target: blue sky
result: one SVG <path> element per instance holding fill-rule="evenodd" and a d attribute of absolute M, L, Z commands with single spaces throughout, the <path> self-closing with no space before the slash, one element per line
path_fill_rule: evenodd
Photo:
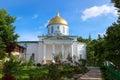
<path fill-rule="evenodd" d="M 81 36 L 84 38 L 87 38 L 91 33 L 92 38 L 95 39 L 96 39 L 98 34 L 104 34 L 106 30 L 111 24 L 117 20 L 117 14 L 115 9 L 110 1 L 111 0 L 0 0 L 0 9 L 3 8 L 4 8 L 8 11 L 10 15 L 14 16 L 17 18 L 14 24 L 16 27 L 16 28 L 15 32 L 19 34 L 20 37 L 19 37 L 18 41 L 36 41 L 38 40 L 37 36 L 40 36 L 47 33 L 47 29 L 46 26 L 51 18 L 53 18 L 56 14 L 57 10 L 59 10 L 60 16 L 64 18 L 68 23 L 70 27 L 69 32 L 70 35 Z"/>

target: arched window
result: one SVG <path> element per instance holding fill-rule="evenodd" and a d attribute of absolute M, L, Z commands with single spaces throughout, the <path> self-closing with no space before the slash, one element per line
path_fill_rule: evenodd
<path fill-rule="evenodd" d="M 54 27 L 52 25 L 51 29 L 51 33 L 55 32 L 54 31 Z"/>

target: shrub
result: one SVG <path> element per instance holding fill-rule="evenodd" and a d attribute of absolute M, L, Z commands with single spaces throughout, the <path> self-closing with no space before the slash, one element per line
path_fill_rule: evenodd
<path fill-rule="evenodd" d="M 47 75 L 41 75 L 37 77 L 37 80 L 48 80 Z M 35 79 L 34 78 L 34 80 L 35 80 Z"/>
<path fill-rule="evenodd" d="M 62 53 L 58 53 L 60 54 L 55 54 L 53 55 L 54 57 L 55 62 L 57 63 L 61 63 L 62 61 Z"/>
<path fill-rule="evenodd" d="M 4 66 L 2 71 L 3 71 L 4 74 L 9 73 L 9 74 L 13 74 L 17 72 L 17 71 L 20 67 L 19 66 L 18 60 L 16 59 L 17 57 L 12 55 L 9 57 L 10 59 L 11 60 L 4 62 Z"/>
<path fill-rule="evenodd" d="M 3 68 L 3 64 L 1 60 L 0 62 L 0 72 L 1 72 Z"/>
<path fill-rule="evenodd" d="M 61 80 L 62 75 L 60 74 L 60 70 L 59 70 L 57 65 L 53 64 L 51 64 L 48 69 L 49 69 L 48 78 L 48 80 Z"/>
<path fill-rule="evenodd" d="M 104 67 L 99 68 L 101 69 L 102 76 L 103 80 L 113 80 L 112 76 L 108 73 L 106 68 Z"/>
<path fill-rule="evenodd" d="M 82 66 L 85 66 L 87 62 L 85 59 L 80 59 L 79 62 L 82 62 Z"/>
<path fill-rule="evenodd" d="M 37 67 L 40 67 L 42 65 L 39 63 L 37 63 Z"/>
<path fill-rule="evenodd" d="M 15 77 L 10 74 L 5 74 L 2 78 L 2 80 L 16 80 Z"/>

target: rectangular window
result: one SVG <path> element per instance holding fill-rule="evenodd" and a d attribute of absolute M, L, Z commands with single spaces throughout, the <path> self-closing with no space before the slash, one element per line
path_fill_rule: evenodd
<path fill-rule="evenodd" d="M 57 26 L 57 29 L 59 29 L 59 26 Z"/>
<path fill-rule="evenodd" d="M 50 33 L 50 28 L 48 28 L 48 33 Z"/>
<path fill-rule="evenodd" d="M 65 27 L 63 27 L 63 33 L 65 33 Z"/>
<path fill-rule="evenodd" d="M 51 33 L 53 33 L 54 29 L 53 25 L 51 28 Z"/>

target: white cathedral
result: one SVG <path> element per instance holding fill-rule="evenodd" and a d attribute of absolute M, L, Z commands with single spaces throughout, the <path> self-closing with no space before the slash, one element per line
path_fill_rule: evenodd
<path fill-rule="evenodd" d="M 86 59 L 86 45 L 87 44 L 83 43 L 77 41 L 77 36 L 73 36 L 69 35 L 69 26 L 66 20 L 62 18 L 59 14 L 58 12 L 55 17 L 51 19 L 46 27 L 47 27 L 48 31 L 49 32 L 45 35 L 43 36 L 39 36 L 38 35 L 39 41 L 23 41 L 19 42 L 19 46 L 20 45 L 26 48 L 24 52 L 24 55 L 27 60 L 29 60 L 31 55 L 34 55 L 35 63 L 41 63 L 45 64 L 49 62 L 53 62 L 54 60 L 54 55 L 56 54 L 60 54 L 61 52 L 62 57 L 62 61 L 66 61 L 69 54 L 72 58 L 75 57 L 76 57 L 76 60 L 81 59 L 79 58 Z"/>

